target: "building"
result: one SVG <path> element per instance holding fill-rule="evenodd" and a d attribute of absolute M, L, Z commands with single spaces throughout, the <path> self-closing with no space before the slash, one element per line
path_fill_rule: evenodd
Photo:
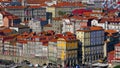
<path fill-rule="evenodd" d="M 113 18 L 111 18 L 107 17 L 109 18 L 105 18 L 99 19 L 100 20 L 95 19 L 91 21 L 92 25 L 99 26 L 100 26 L 107 30 L 107 29 L 116 30 L 119 32 L 120 28 L 119 24 L 120 25 L 119 21 L 120 23 L 120 18 L 119 17 Z"/>
<path fill-rule="evenodd" d="M 48 46 L 48 55 L 49 63 L 55 63 L 56 65 L 57 61 L 57 39 L 53 39 L 49 41 Z"/>
<path fill-rule="evenodd" d="M 115 51 L 110 51 L 108 54 L 108 59 L 107 57 L 109 65 L 111 66 L 115 59 Z"/>
<path fill-rule="evenodd" d="M 36 32 L 37 33 L 42 31 L 41 21 L 33 19 L 34 20 L 30 20 L 28 24 L 28 25 L 32 30 L 32 32 Z"/>
<path fill-rule="evenodd" d="M 21 21 L 19 17 L 4 11 L 0 11 L 1 24 L 0 22 L 1 25 L 0 26 L 11 27 L 9 26 L 14 26 L 20 24 Z"/>
<path fill-rule="evenodd" d="M 3 26 L 3 16 L 0 12 L 0 26 Z"/>
<path fill-rule="evenodd" d="M 67 18 L 63 18 L 62 21 L 63 22 L 62 27 L 62 33 L 67 32 L 75 33 L 77 32 L 75 31 L 80 29 L 80 27 L 85 26 L 91 26 L 91 21 L 97 17 L 90 17 L 80 16 L 74 15 L 72 16 L 69 17 L 69 15 Z"/>
<path fill-rule="evenodd" d="M 19 16 L 22 21 L 26 21 L 31 20 L 31 19 L 36 17 L 39 18 L 46 18 L 46 8 L 39 6 L 28 6 L 30 7 L 24 6 L 8 6 L 7 8 L 6 6 L 6 11 L 17 16 Z"/>
<path fill-rule="evenodd" d="M 17 56 L 21 56 L 21 57 L 25 56 L 23 57 L 28 57 L 28 53 L 27 44 L 28 46 L 27 41 L 23 40 L 18 41 L 16 43 L 16 47 L 17 45 L 18 51 Z"/>
<path fill-rule="evenodd" d="M 104 42 L 104 29 L 100 27 L 95 26 L 91 27 L 82 27 L 78 30 L 77 30 L 76 34 L 77 40 L 78 38 L 82 45 L 82 61 L 83 65 L 85 63 L 88 64 L 86 63 L 91 63 L 99 59 L 103 58 L 104 54 L 103 56 L 104 52 L 103 48 Z"/>
<path fill-rule="evenodd" d="M 25 25 L 18 25 L 16 26 L 10 27 L 10 29 L 12 29 L 16 31 L 20 34 L 24 33 L 25 32 L 29 33 L 30 31 L 30 27 L 29 27 Z"/>
<path fill-rule="evenodd" d="M 119 56 L 120 52 L 120 43 L 119 43 L 115 45 L 115 55 L 114 59 L 115 57 L 115 62 L 118 62 L 119 64 L 120 60 L 120 54 Z"/>
<path fill-rule="evenodd" d="M 43 31 L 53 30 L 52 29 L 52 24 L 48 24 L 43 27 Z"/>
<path fill-rule="evenodd" d="M 62 33 L 62 19 L 58 17 L 59 18 L 55 17 L 57 18 L 53 18 L 52 21 L 52 30 L 55 31 L 56 34 L 61 33 Z"/>
<path fill-rule="evenodd" d="M 29 6 L 39 6 L 40 4 L 52 1 L 53 0 L 33 0 L 35 1 L 31 0 L 26 0 L 26 4 Z"/>
<path fill-rule="evenodd" d="M 5 16 L 3 20 L 4 24 L 3 26 L 8 27 L 13 27 L 19 24 L 20 24 L 21 21 L 20 18 L 19 18 L 16 16 L 6 16 L 6 18 Z"/>
<path fill-rule="evenodd" d="M 63 28 L 62 23 L 62 17 L 56 17 L 52 19 L 52 20 L 51 22 L 49 18 L 48 22 L 49 20 L 49 23 L 43 27 L 44 32 L 45 31 L 52 30 L 57 34 L 58 33 L 62 33 L 62 26 Z"/>
<path fill-rule="evenodd" d="M 114 45 L 118 43 L 119 41 L 119 37 L 120 39 L 119 33 L 115 30 L 105 30 L 105 46 L 104 44 L 105 53 L 104 51 L 105 56 L 107 56 L 109 52 L 113 51 L 114 49 L 115 51 Z"/>
<path fill-rule="evenodd" d="M 63 22 L 62 33 L 68 32 L 75 33 L 75 23 L 71 21 L 68 19 L 63 19 Z"/>
<path fill-rule="evenodd" d="M 81 0 L 58 0 L 61 2 L 80 2 L 81 4 Z"/>
<path fill-rule="evenodd" d="M 78 64 L 78 58 L 79 60 L 78 53 L 78 40 L 75 38 L 76 37 L 68 33 L 69 36 L 66 36 L 68 35 L 61 37 L 63 38 L 58 38 L 57 43 L 57 61 L 58 65 L 59 63 L 63 65 L 63 66 L 67 66 L 65 65 L 70 66 L 75 66 L 73 65 Z"/>
<path fill-rule="evenodd" d="M 46 9 L 47 12 L 51 12 L 52 13 L 52 17 L 59 17 L 66 14 L 71 14 L 73 10 L 78 9 L 82 9 L 86 7 L 81 3 L 73 2 L 75 3 L 65 2 L 61 2 L 59 3 L 55 4 L 57 5 L 48 6 Z"/>

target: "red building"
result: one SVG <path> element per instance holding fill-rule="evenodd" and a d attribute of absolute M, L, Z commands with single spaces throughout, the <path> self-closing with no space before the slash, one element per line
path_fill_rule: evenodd
<path fill-rule="evenodd" d="M 114 62 L 120 62 L 120 43 L 119 43 L 115 45 L 115 50 L 108 53 L 108 63 L 110 64 Z"/>
<path fill-rule="evenodd" d="M 120 62 L 120 43 L 119 43 L 115 45 L 115 60 L 116 62 Z"/>
<path fill-rule="evenodd" d="M 108 53 L 108 63 L 111 64 L 115 59 L 115 51 L 112 51 Z"/>

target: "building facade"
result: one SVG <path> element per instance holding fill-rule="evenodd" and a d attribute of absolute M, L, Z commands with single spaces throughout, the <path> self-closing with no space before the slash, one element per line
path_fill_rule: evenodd
<path fill-rule="evenodd" d="M 52 63 L 57 63 L 57 40 L 53 39 L 55 40 L 51 40 L 48 44 L 48 54 L 49 62 Z"/>
<path fill-rule="evenodd" d="M 59 38 L 57 41 L 57 49 L 58 47 L 57 52 L 57 62 L 62 64 L 63 66 L 67 66 L 65 65 L 70 66 L 77 64 L 78 64 L 78 43 L 77 39 L 68 37 L 64 38 Z"/>
<path fill-rule="evenodd" d="M 31 6 L 27 7 L 23 6 L 10 6 L 6 8 L 6 11 L 10 13 L 20 17 L 22 21 L 26 21 L 31 20 L 31 19 L 36 17 L 39 18 L 46 18 L 46 8 L 45 8 L 38 6 Z"/>
<path fill-rule="evenodd" d="M 104 39 L 104 30 L 100 27 L 82 27 L 82 29 L 81 27 L 79 31 L 78 29 L 76 33 L 77 37 L 76 35 L 77 39 L 79 39 L 82 45 L 82 63 L 90 63 L 95 61 L 101 58 L 103 58 L 104 50 L 103 51 Z"/>
<path fill-rule="evenodd" d="M 42 31 L 42 27 L 40 23 L 41 23 L 41 21 L 35 20 L 30 20 L 28 24 L 28 25 L 32 30 L 32 32 L 36 32 L 37 33 Z"/>

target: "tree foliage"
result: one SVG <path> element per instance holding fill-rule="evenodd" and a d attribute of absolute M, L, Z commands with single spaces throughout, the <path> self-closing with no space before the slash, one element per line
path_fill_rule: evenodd
<path fill-rule="evenodd" d="M 67 12 L 59 11 L 58 10 L 58 14 L 61 16 L 65 15 L 66 13 Z"/>
<path fill-rule="evenodd" d="M 120 68 L 120 65 L 118 65 L 113 68 Z"/>

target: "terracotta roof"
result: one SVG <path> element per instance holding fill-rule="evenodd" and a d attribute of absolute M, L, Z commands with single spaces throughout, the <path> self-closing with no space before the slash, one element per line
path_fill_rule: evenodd
<path fill-rule="evenodd" d="M 51 42 L 57 42 L 57 39 L 54 39 L 54 38 L 49 41 Z"/>
<path fill-rule="evenodd" d="M 8 6 L 5 8 L 10 9 L 25 9 L 27 7 L 23 6 Z"/>
<path fill-rule="evenodd" d="M 29 35 L 27 34 L 29 33 L 25 32 L 21 35 Z"/>
<path fill-rule="evenodd" d="M 4 29 L 3 32 L 5 33 L 9 33 L 13 31 L 10 29 Z"/>
<path fill-rule="evenodd" d="M 115 51 L 110 51 L 109 54 L 114 55 L 115 53 Z"/>
<path fill-rule="evenodd" d="M 61 37 L 63 38 L 67 41 L 73 41 L 77 40 L 75 36 L 65 36 Z"/>
<path fill-rule="evenodd" d="M 52 24 L 48 24 L 43 27 L 52 27 Z"/>
<path fill-rule="evenodd" d="M 103 30 L 103 28 L 99 26 L 94 26 L 90 27 L 90 30 L 94 31 L 95 30 Z"/>
<path fill-rule="evenodd" d="M 22 0 L 18 0 L 18 2 L 22 2 Z"/>
<path fill-rule="evenodd" d="M 116 3 L 119 4 L 120 4 L 120 0 L 119 2 Z"/>
<path fill-rule="evenodd" d="M 0 2 L 11 2 L 13 0 L 0 0 Z"/>
<path fill-rule="evenodd" d="M 41 6 L 29 6 L 29 8 L 41 8 Z"/>
<path fill-rule="evenodd" d="M 44 3 L 48 1 L 52 1 L 50 0 L 26 0 L 28 4 L 39 4 Z"/>
<path fill-rule="evenodd" d="M 80 9 L 76 9 L 72 11 L 72 14 L 77 15 L 81 15 L 86 12 L 92 12 L 92 10 Z"/>
<path fill-rule="evenodd" d="M 87 32 L 93 31 L 102 30 L 104 30 L 102 27 L 98 26 L 91 26 L 93 27 L 85 26 L 80 27 L 83 28 L 76 31 L 80 31 Z"/>
<path fill-rule="evenodd" d="M 13 15 L 5 11 L 0 11 L 0 13 L 4 16 L 6 16 Z"/>
<path fill-rule="evenodd" d="M 73 15 L 75 16 L 69 17 L 72 19 L 83 20 L 96 19 L 98 17 L 91 16 L 87 17 L 79 16 Z"/>
<path fill-rule="evenodd" d="M 117 33 L 117 31 L 115 30 L 105 30 L 105 32 L 110 33 Z"/>
<path fill-rule="evenodd" d="M 32 37 L 33 39 L 38 38 L 39 38 L 41 37 L 36 35 Z"/>
<path fill-rule="evenodd" d="M 55 4 L 50 7 L 80 7 L 85 6 L 81 3 L 77 2 L 59 2 L 61 3 L 57 3 L 55 6 Z"/>
<path fill-rule="evenodd" d="M 9 19 L 19 19 L 19 17 L 14 15 L 5 16 Z"/>
<path fill-rule="evenodd" d="M 120 46 L 120 43 L 116 44 L 114 45 L 116 46 Z"/>
<path fill-rule="evenodd" d="M 108 21 L 108 18 L 103 18 L 98 22 L 102 23 L 106 23 L 104 22 Z"/>
<path fill-rule="evenodd" d="M 91 12 L 83 12 L 83 15 L 88 16 L 90 16 Z"/>
<path fill-rule="evenodd" d="M 58 21 L 63 19 L 60 17 L 54 17 L 53 20 L 57 20 Z"/>
<path fill-rule="evenodd" d="M 120 10 L 116 9 L 113 9 L 108 11 L 109 12 L 113 12 L 113 13 Z"/>
<path fill-rule="evenodd" d="M 42 3 L 39 5 L 43 7 L 44 6 L 49 6 L 47 5 L 48 4 Z"/>
<path fill-rule="evenodd" d="M 19 43 L 26 44 L 27 44 L 27 41 L 25 40 L 16 41 Z"/>

